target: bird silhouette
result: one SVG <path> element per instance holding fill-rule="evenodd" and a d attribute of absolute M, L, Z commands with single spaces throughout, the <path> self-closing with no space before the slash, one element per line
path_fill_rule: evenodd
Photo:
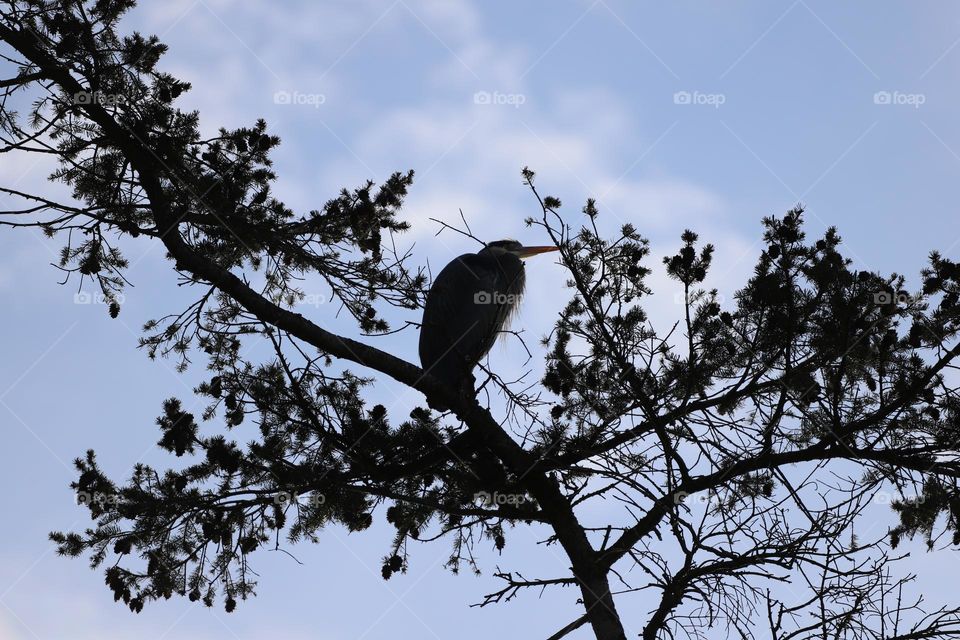
<path fill-rule="evenodd" d="M 478 252 L 461 255 L 448 263 L 435 279 L 427 297 L 420 334 L 419 351 L 422 366 L 426 374 L 432 375 L 461 393 L 472 393 L 474 381 L 472 370 L 490 350 L 504 326 L 516 310 L 525 289 L 524 258 L 556 250 L 556 246 L 525 246 L 514 240 L 499 240 L 488 244 Z M 439 410 L 447 410 L 441 406 L 433 406 Z"/>

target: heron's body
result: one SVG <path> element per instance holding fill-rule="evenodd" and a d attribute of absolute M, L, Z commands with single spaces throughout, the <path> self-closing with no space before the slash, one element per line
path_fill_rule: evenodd
<path fill-rule="evenodd" d="M 426 373 L 459 390 L 465 381 L 472 380 L 472 370 L 491 348 L 517 306 L 525 288 L 524 257 L 556 249 L 553 247 L 525 247 L 514 241 L 505 240 L 491 243 L 475 254 L 464 254 L 450 262 L 436 277 L 428 295 L 424 310 L 419 347 L 421 363 Z"/>

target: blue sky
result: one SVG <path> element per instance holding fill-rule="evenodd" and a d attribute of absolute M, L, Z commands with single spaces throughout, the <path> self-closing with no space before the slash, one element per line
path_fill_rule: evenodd
<path fill-rule="evenodd" d="M 396 0 L 245 2 L 218 0 L 147 1 L 128 16 L 125 27 L 159 35 L 171 48 L 160 67 L 195 84 L 180 106 L 200 110 L 204 131 L 245 125 L 263 116 L 284 142 L 277 152 L 278 192 L 298 212 L 319 207 L 340 188 L 412 168 L 418 175 L 405 209 L 416 260 L 437 269 L 472 244 L 439 228 L 430 218 L 457 223 L 460 208 L 480 237 L 544 241 L 521 221 L 538 209 L 519 178 L 523 165 L 538 171 L 540 190 L 562 198 L 567 221 L 577 225 L 585 198 L 596 197 L 607 230 L 629 221 L 653 242 L 653 264 L 677 246 L 679 233 L 690 227 L 718 247 L 711 284 L 728 298 L 745 281 L 760 250 L 760 218 L 805 203 L 809 234 L 837 225 L 857 268 L 904 273 L 912 284 L 932 248 L 956 260 L 960 251 L 956 190 L 960 173 L 960 129 L 956 125 L 960 63 L 960 6 L 946 1 L 629 2 L 625 0 L 495 2 Z M 256 638 L 268 634 L 292 638 L 545 637 L 577 615 L 573 592 L 526 596 L 498 608 L 467 608 L 497 585 L 491 577 L 452 576 L 442 568 L 449 548 L 443 541 L 416 551 L 410 573 L 382 582 L 377 565 L 391 534 L 380 525 L 360 536 L 333 529 L 323 532 L 322 543 L 291 549 L 303 565 L 282 554 L 259 554 L 260 595 L 230 615 L 176 599 L 129 615 L 83 562 L 58 559 L 45 539 L 47 531 L 82 527 L 88 522 L 69 494 L 70 460 L 93 446 L 109 474 L 123 478 L 137 459 L 164 466 L 153 424 L 163 399 L 175 394 L 187 400 L 203 370 L 181 375 L 135 349 L 139 326 L 186 300 L 160 250 L 142 242 L 128 245 L 133 283 L 118 321 L 111 321 L 103 305 L 83 303 L 50 265 L 60 245 L 29 231 L 0 232 L 0 288 L 6 301 L 0 335 L 8 336 L 0 376 L 0 422 L 8 442 L 0 467 L 9 524 L 0 532 L 0 638 Z M 532 262 L 520 325 L 533 338 L 544 334 L 566 298 L 559 266 Z M 518 529 L 502 559 L 487 551 L 481 564 L 549 574 L 567 565 L 529 532 Z M 0 166 L 4 185 L 58 195 L 65 190 L 45 183 L 50 167 L 4 156 Z M 910 559 L 930 588 L 953 583 L 960 557 L 949 552 Z M 655 322 L 665 325 L 677 316 L 673 287 L 657 269 L 650 308 Z M 418 395 L 383 381 L 374 392 L 400 416 L 421 401 Z M 416 335 L 404 333 L 371 341 L 415 362 Z M 353 331 L 331 305 L 317 304 L 301 312 L 335 330 Z M 493 349 L 490 363 L 500 371 L 523 371 L 517 348 L 511 344 Z M 641 599 L 624 606 L 630 626 L 642 622 L 647 603 Z M 322 286 L 307 283 L 314 300 L 326 299 Z"/>

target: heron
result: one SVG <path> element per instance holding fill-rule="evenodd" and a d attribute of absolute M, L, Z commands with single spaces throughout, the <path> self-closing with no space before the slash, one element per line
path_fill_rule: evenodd
<path fill-rule="evenodd" d="M 525 288 L 524 258 L 558 250 L 557 246 L 525 246 L 514 240 L 505 239 L 488 243 L 480 251 L 459 256 L 446 265 L 435 279 L 428 294 L 423 314 L 419 345 L 420 360 L 425 373 L 436 377 L 460 393 L 469 385 L 471 393 L 474 381 L 472 370 L 492 347 L 501 331 L 516 311 Z M 437 406 L 438 411 L 446 408 Z"/>

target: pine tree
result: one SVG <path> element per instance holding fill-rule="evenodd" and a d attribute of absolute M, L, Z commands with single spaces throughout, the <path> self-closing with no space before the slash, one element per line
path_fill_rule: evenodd
<path fill-rule="evenodd" d="M 519 411 L 498 414 L 478 398 L 456 396 L 416 366 L 365 343 L 362 336 L 391 331 L 384 309 L 419 309 L 428 281 L 410 253 L 397 254 L 393 240 L 409 227 L 400 214 L 413 172 L 343 190 L 318 210 L 297 214 L 274 196 L 271 154 L 279 142 L 263 121 L 204 138 L 198 115 L 175 106 L 190 85 L 159 69 L 166 47 L 154 36 L 118 34 L 117 24 L 134 0 L 6 0 L 0 20 L 4 54 L 17 70 L 0 82 L 0 151 L 21 156 L 53 153 L 60 165 L 51 178 L 72 187 L 70 203 L 0 186 L 0 192 L 29 204 L 0 214 L 3 227 L 34 226 L 65 241 L 59 266 L 68 276 L 97 284 L 113 318 L 120 314 L 127 262 L 118 246 L 129 236 L 162 244 L 174 272 L 197 293 L 195 304 L 146 324 L 141 344 L 150 356 L 173 358 L 182 369 L 200 357 L 212 375 L 195 390 L 207 406 L 196 416 L 177 397 L 163 400 L 157 445 L 189 463 L 164 471 L 139 463 L 128 480 L 106 478 L 92 450 L 77 460 L 74 488 L 94 522 L 86 531 L 51 533 L 62 555 L 91 557 L 113 595 L 134 611 L 174 594 L 231 611 L 254 593 L 251 566 L 260 548 L 309 540 L 324 526 L 362 531 L 381 519 L 396 530 L 382 561 L 382 576 L 414 570 L 406 550 L 418 541 L 443 537 L 452 543 L 449 568 L 476 567 L 474 547 L 504 548 L 514 527 L 545 526 L 569 560 L 554 577 L 529 579 L 508 570 L 494 573 L 503 586 L 482 599 L 487 605 L 546 588 L 574 585 L 584 606 L 554 639 L 587 624 L 602 640 L 626 638 L 617 605 L 649 608 L 643 638 L 671 637 L 721 624 L 737 635 L 918 638 L 960 637 L 960 610 L 950 606 L 925 615 L 918 602 L 899 595 L 912 576 L 894 577 L 892 548 L 918 534 L 933 548 L 944 533 L 960 544 L 960 404 L 947 379 L 960 350 L 960 265 L 933 252 L 917 294 L 905 292 L 905 278 L 852 270 L 835 228 L 808 242 L 801 208 L 763 220 L 765 247 L 752 276 L 729 304 L 707 287 L 714 248 L 689 229 L 662 266 L 682 290 L 679 330 L 658 336 L 644 311 L 652 269 L 648 242 L 629 224 L 607 238 L 596 227 L 603 214 L 591 200 L 580 217 L 564 217 L 559 200 L 539 193 L 532 170 L 522 174 L 543 215 L 532 219 L 560 247 L 570 295 L 546 341 L 546 372 L 540 384 L 522 389 L 491 376 Z M 357 337 L 337 335 L 292 310 L 305 275 L 322 277 L 356 323 Z M 453 410 L 443 416 L 424 406 L 400 417 L 368 401 L 371 371 L 388 376 Z M 858 539 L 854 530 L 875 494 L 892 491 L 896 527 L 875 539 Z M 584 504 L 623 504 L 622 518 L 598 525 L 583 515 Z M 254 362 L 241 348 L 253 336 L 270 341 L 274 357 Z M 254 422 L 260 436 L 245 445 L 231 439 L 232 428 Z M 8 97 L 36 95 L 26 115 L 12 111 Z M 793 593 L 776 589 L 792 575 Z"/>

